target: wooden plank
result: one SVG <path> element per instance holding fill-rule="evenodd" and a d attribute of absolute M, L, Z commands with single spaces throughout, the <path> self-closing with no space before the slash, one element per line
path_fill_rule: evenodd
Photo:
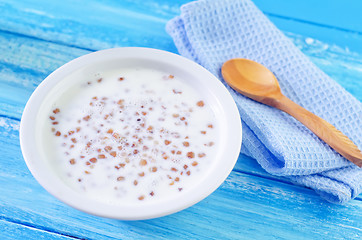
<path fill-rule="evenodd" d="M 96 50 L 120 46 L 130 46 L 157 47 L 161 49 L 175 49 L 171 39 L 166 37 L 167 35 L 164 28 L 167 19 L 161 17 L 157 14 L 152 15 L 154 9 L 147 9 L 143 12 L 136 12 L 128 9 L 129 2 L 120 1 L 119 4 L 108 4 L 95 1 L 75 1 L 65 0 L 61 2 L 54 1 L 35 4 L 30 1 L 13 2 L 3 0 L 0 9 L 0 28 L 4 30 L 36 37 L 51 41 L 59 42 L 83 48 Z"/>
<path fill-rule="evenodd" d="M 51 232 L 49 232 L 30 227 L 0 219 L 1 239 L 4 240 L 25 239 L 30 240 L 34 239 L 35 240 L 47 239 L 62 240 L 66 240 L 73 239 L 75 238 L 61 235 Z"/>
<path fill-rule="evenodd" d="M 0 0 L 0 30 L 8 31 L 51 41 L 93 50 L 97 50 L 119 46 L 140 46 L 158 48 L 170 51 L 176 51 L 172 41 L 164 30 L 164 26 L 167 21 L 180 13 L 180 6 L 190 1 L 185 0 L 172 2 L 164 0 L 159 1 L 149 0 L 143 1 L 139 0 L 113 1 L 82 0 L 75 2 L 70 0 L 58 1 L 38 1 L 38 5 L 28 0 L 22 1 Z M 288 11 L 299 1 L 286 1 L 280 0 L 271 9 L 272 2 L 263 0 L 259 0 L 257 3 L 261 10 L 272 13 L 268 16 L 281 30 L 307 36 L 325 41 L 330 44 L 334 43 L 340 46 L 362 53 L 362 35 L 354 32 L 348 32 L 335 28 L 312 24 L 303 20 L 314 21 L 311 16 L 322 16 L 326 7 L 334 4 L 329 4 L 327 0 L 319 1 L 317 5 L 312 0 L 308 0 L 309 5 L 304 5 L 314 7 L 297 13 L 305 18 L 301 21 L 288 17 Z M 359 13 L 347 12 L 351 9 L 359 10 L 358 6 L 341 3 L 335 5 L 340 12 L 350 13 L 344 15 L 343 22 L 354 22 L 353 18 L 361 19 Z M 340 17 L 334 20 L 335 25 L 341 21 Z M 315 12 L 310 16 L 308 12 Z M 285 5 L 290 7 L 284 10 Z M 361 26 L 358 21 L 356 26 Z M 295 7 L 296 12 L 300 9 Z M 301 1 L 298 5 L 303 5 Z"/>
<path fill-rule="evenodd" d="M 148 239 L 156 237 L 158 239 L 183 239 L 188 238 L 207 239 L 211 238 L 226 239 L 248 239 L 250 235 L 256 238 L 280 239 L 295 239 L 302 238 L 313 239 L 322 238 L 328 234 L 330 240 L 345 237 L 350 239 L 362 237 L 362 218 L 360 214 L 362 207 L 362 201 L 354 200 L 343 206 L 328 203 L 322 200 L 311 190 L 301 187 L 248 174 L 241 172 L 233 171 L 224 184 L 214 193 L 203 201 L 184 211 L 165 217 L 151 220 L 130 222 L 99 218 L 80 212 L 69 207 L 57 200 L 49 194 L 36 182 L 27 169 L 20 152 L 18 141 L 18 121 L 0 118 L 0 131 L 4 133 L 0 136 L 0 146 L 6 146 L 2 151 L 2 158 L 7 161 L 0 161 L 0 210 L 0 218 L 9 218 L 14 222 L 19 222 L 25 225 L 79 238 L 104 239 Z M 238 161 L 244 161 L 243 157 Z"/>

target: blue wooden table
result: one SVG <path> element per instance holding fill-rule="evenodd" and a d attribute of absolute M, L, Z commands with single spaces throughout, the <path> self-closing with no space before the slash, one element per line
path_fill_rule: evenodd
<path fill-rule="evenodd" d="M 153 0 L 126 0 L 122 1 L 100 0 L 56 1 L 0 0 L 0 198 L 0 239 L 226 239 L 362 239 L 362 197 L 360 196 L 344 205 L 336 205 L 326 202 L 310 189 L 293 185 L 282 179 L 268 174 L 252 159 L 241 155 L 232 173 L 218 190 L 201 202 L 181 212 L 157 219 L 142 221 L 120 221 L 92 216 L 71 208 L 51 196 L 38 184 L 27 169 L 19 147 L 19 123 L 25 103 L 39 83 L 54 70 L 72 59 L 96 50 L 122 46 L 137 46 L 157 48 L 173 52 L 177 52 L 172 40 L 164 30 L 166 21 L 179 14 L 179 6 L 189 1 Z M 362 97 L 362 1 L 302 0 L 255 0 L 256 5 L 317 65 L 361 101 Z"/>

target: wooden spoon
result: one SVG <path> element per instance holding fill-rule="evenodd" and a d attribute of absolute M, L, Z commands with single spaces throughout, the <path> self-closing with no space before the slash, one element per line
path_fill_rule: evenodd
<path fill-rule="evenodd" d="M 278 81 L 272 72 L 262 65 L 256 62 L 246 59 L 231 59 L 222 65 L 222 75 L 225 80 L 233 89 L 246 96 L 257 101 L 279 109 L 289 114 L 302 123 L 330 146 L 344 157 L 358 166 L 362 168 L 362 153 L 354 143 L 346 136 L 338 130 L 331 124 L 300 106 L 282 94 Z"/>

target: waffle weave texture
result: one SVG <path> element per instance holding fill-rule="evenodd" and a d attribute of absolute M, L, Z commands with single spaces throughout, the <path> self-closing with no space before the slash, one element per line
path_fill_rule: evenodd
<path fill-rule="evenodd" d="M 221 76 L 221 67 L 224 62 L 232 58 L 247 58 L 263 64 L 275 74 L 285 95 L 300 105 L 331 123 L 350 138 L 362 150 L 362 104 L 333 80 L 318 68 L 279 30 L 275 27 L 259 9 L 250 0 L 201 0 L 181 6 L 181 15 L 168 22 L 166 29 L 173 39 L 180 54 L 202 65 L 216 76 L 226 85 Z M 309 187 L 313 189 L 328 201 L 336 203 L 343 203 L 357 196 L 362 191 L 362 170 L 352 164 L 337 153 L 294 118 L 278 110 L 251 100 L 227 87 L 238 106 L 243 126 L 243 143 L 241 152 L 256 159 L 265 170 L 272 174 L 286 177 L 295 183 Z"/>

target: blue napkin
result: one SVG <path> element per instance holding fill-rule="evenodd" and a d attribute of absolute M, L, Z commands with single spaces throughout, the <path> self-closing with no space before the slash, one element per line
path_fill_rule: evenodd
<path fill-rule="evenodd" d="M 279 80 L 281 89 L 285 95 L 305 108 L 328 121 L 349 137 L 362 150 L 362 104 L 311 62 L 281 31 L 277 29 L 255 5 L 250 0 L 202 0 L 196 2 L 192 2 L 181 7 L 181 15 L 168 22 L 166 30 L 171 35 L 180 54 L 197 62 L 213 73 L 223 82 L 220 69 L 225 61 L 232 58 L 247 58 L 263 64 L 273 72 Z M 256 102 L 245 97 L 228 87 L 230 92 L 238 106 L 243 126 L 243 136 L 242 153 L 255 158 L 266 171 L 272 174 L 286 177 L 295 183 L 303 185 L 313 189 L 329 202 L 343 203 L 357 196 L 362 191 L 362 170 L 355 166 L 333 150 L 299 122 L 290 116 L 278 110 Z"/>

